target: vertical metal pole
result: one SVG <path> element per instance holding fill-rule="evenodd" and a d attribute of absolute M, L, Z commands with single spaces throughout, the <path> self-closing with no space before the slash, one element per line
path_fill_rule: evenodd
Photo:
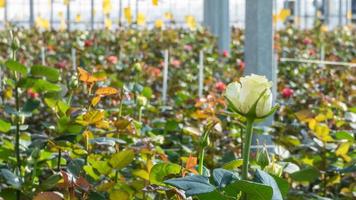
<path fill-rule="evenodd" d="M 245 61 L 246 65 L 245 74 L 253 74 L 263 75 L 273 82 L 273 86 L 272 90 L 275 98 L 276 90 L 276 70 L 273 64 L 273 27 L 272 23 L 273 5 L 273 0 L 246 0 L 245 27 L 246 32 L 245 37 Z M 265 125 L 271 125 L 273 116 L 266 120 Z"/>
<path fill-rule="evenodd" d="M 94 30 L 94 14 L 95 16 L 94 9 L 94 0 L 91 0 L 91 23 L 90 21 L 91 25 L 91 30 Z"/>
<path fill-rule="evenodd" d="M 229 51 L 230 49 L 230 36 L 231 32 L 230 27 L 229 21 L 230 23 L 229 16 L 229 0 L 222 0 L 218 1 L 214 0 L 204 0 L 204 25 L 207 26 L 210 31 L 216 36 L 217 36 L 218 40 L 219 51 L 221 52 L 225 50 L 225 51 Z"/>
<path fill-rule="evenodd" d="M 8 19 L 8 12 L 7 14 L 8 9 L 8 7 L 7 9 L 8 4 L 7 0 L 5 0 L 4 15 L 4 27 Z"/>
<path fill-rule="evenodd" d="M 77 49 L 73 48 L 71 50 L 72 63 L 73 71 L 76 72 L 77 71 L 76 56 L 76 50 Z"/>
<path fill-rule="evenodd" d="M 70 0 L 69 0 L 67 6 L 67 16 L 66 14 L 67 20 L 67 30 L 70 31 L 71 29 L 71 23 L 70 18 L 71 20 L 70 10 L 71 12 L 70 7 Z"/>
<path fill-rule="evenodd" d="M 338 12 L 339 10 L 338 15 L 338 25 L 341 26 L 343 25 L 343 18 L 344 16 L 342 10 L 343 12 L 343 1 L 339 1 L 339 5 Z"/>
<path fill-rule="evenodd" d="M 45 56 L 45 48 L 43 47 L 41 47 L 41 57 L 42 65 L 45 66 L 46 65 Z"/>
<path fill-rule="evenodd" d="M 120 0 L 119 3 L 119 27 L 121 27 L 122 23 L 122 0 Z"/>
<path fill-rule="evenodd" d="M 31 28 L 32 27 L 34 26 L 34 6 L 33 2 L 34 4 L 33 0 L 30 0 L 29 2 L 30 16 L 29 23 Z"/>
<path fill-rule="evenodd" d="M 50 13 L 51 11 L 50 15 L 50 19 L 51 29 L 53 29 L 54 25 L 54 0 L 51 0 L 50 4 L 51 6 Z"/>
<path fill-rule="evenodd" d="M 168 80 L 168 70 L 169 58 L 169 54 L 168 50 L 164 50 L 164 62 L 163 79 L 162 96 L 162 102 L 164 107 L 166 105 L 167 97 Z"/>
<path fill-rule="evenodd" d="M 199 73 L 198 82 L 199 80 L 198 94 L 199 98 L 202 98 L 203 96 L 204 78 L 204 53 L 202 49 L 199 53 Z"/>
<path fill-rule="evenodd" d="M 136 0 L 136 4 L 135 7 L 136 5 L 135 9 L 136 19 L 136 24 L 137 22 L 139 10 L 139 0 Z"/>

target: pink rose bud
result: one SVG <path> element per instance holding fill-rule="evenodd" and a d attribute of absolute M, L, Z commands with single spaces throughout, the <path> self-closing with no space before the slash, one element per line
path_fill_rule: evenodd
<path fill-rule="evenodd" d="M 192 46 L 190 45 L 184 45 L 184 50 L 189 51 L 193 50 L 192 49 Z"/>
<path fill-rule="evenodd" d="M 229 52 L 226 50 L 224 50 L 223 53 L 223 57 L 229 57 Z"/>
<path fill-rule="evenodd" d="M 179 68 L 181 64 L 181 62 L 179 60 L 175 59 L 171 61 L 171 66 L 172 64 L 175 68 Z"/>
<path fill-rule="evenodd" d="M 111 55 L 112 56 L 108 56 L 106 60 L 107 60 L 108 63 L 113 64 L 117 64 L 118 60 L 119 59 L 115 56 Z"/>
<path fill-rule="evenodd" d="M 93 45 L 94 41 L 89 39 L 87 41 L 86 39 L 84 43 L 85 47 L 91 47 Z"/>
<path fill-rule="evenodd" d="M 65 69 L 67 65 L 67 62 L 64 60 L 62 60 L 58 62 L 55 64 L 55 68 L 56 67 L 60 69 Z"/>
<path fill-rule="evenodd" d="M 294 90 L 288 87 L 286 87 L 282 90 L 282 94 L 283 98 L 291 98 L 289 97 L 293 96 L 294 92 Z"/>
<path fill-rule="evenodd" d="M 304 44 L 307 45 L 308 45 L 312 44 L 312 40 L 310 38 L 306 37 L 303 41 Z"/>
<path fill-rule="evenodd" d="M 216 83 L 215 86 L 216 90 L 220 92 L 221 92 L 225 91 L 226 87 L 226 85 L 222 82 L 220 81 Z"/>

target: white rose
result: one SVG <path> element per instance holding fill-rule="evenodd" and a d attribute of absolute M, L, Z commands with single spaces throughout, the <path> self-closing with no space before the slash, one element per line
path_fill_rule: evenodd
<path fill-rule="evenodd" d="M 271 93 L 272 82 L 267 80 L 266 76 L 261 76 L 253 74 L 248 76 L 242 77 L 239 82 L 234 82 L 229 84 L 225 92 L 225 96 L 233 105 L 237 111 L 243 114 L 247 114 L 251 112 L 251 109 L 257 101 L 256 109 L 256 113 L 254 113 L 257 117 L 261 117 L 267 115 L 271 111 L 272 107 L 272 91 Z M 265 90 L 265 92 L 262 97 L 258 101 L 258 99 Z"/>

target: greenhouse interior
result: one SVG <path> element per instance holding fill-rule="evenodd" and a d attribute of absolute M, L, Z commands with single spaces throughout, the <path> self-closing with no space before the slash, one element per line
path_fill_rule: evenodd
<path fill-rule="evenodd" d="M 0 0 L 0 200 L 240 200 L 356 200 L 356 0 Z"/>

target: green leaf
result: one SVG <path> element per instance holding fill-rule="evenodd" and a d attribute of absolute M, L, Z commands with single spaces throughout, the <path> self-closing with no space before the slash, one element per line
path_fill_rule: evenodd
<path fill-rule="evenodd" d="M 150 177 L 149 175 L 150 182 L 151 184 L 164 185 L 163 182 L 165 177 L 169 175 L 179 174 L 181 171 L 181 166 L 177 164 L 171 163 L 160 163 L 153 166 L 150 172 Z"/>
<path fill-rule="evenodd" d="M 271 176 L 267 173 L 261 170 L 257 169 L 255 175 L 255 177 L 256 181 L 264 184 L 271 187 L 273 190 L 273 194 L 272 199 L 278 199 L 283 200 L 282 195 L 279 189 L 278 185 L 272 176 Z"/>
<path fill-rule="evenodd" d="M 48 67 L 44 66 L 36 65 L 31 67 L 31 71 L 30 72 L 32 76 L 39 77 L 44 77 L 48 80 L 53 82 L 57 82 L 59 79 L 60 74 L 58 69 Z"/>
<path fill-rule="evenodd" d="M 2 176 L 3 176 L 6 181 L 6 183 L 10 185 L 12 188 L 19 189 L 21 188 L 21 182 L 19 178 L 20 177 L 18 177 L 10 171 L 7 169 L 1 169 L 0 172 Z"/>
<path fill-rule="evenodd" d="M 92 166 L 87 165 L 83 167 L 83 168 L 86 173 L 87 174 L 95 180 L 99 180 L 100 178 L 99 174 L 98 176 L 97 174 L 94 170 Z"/>
<path fill-rule="evenodd" d="M 38 92 L 43 92 L 41 93 L 50 92 L 56 92 L 61 91 L 61 87 L 55 84 L 49 82 L 45 80 L 39 79 L 35 80 L 34 83 L 33 88 Z"/>
<path fill-rule="evenodd" d="M 130 200 L 130 196 L 126 191 L 120 190 L 118 190 L 114 189 L 116 190 L 111 190 L 109 193 L 109 199 L 112 200 Z"/>
<path fill-rule="evenodd" d="M 5 133 L 9 131 L 10 131 L 11 127 L 11 123 L 8 122 L 0 119 L 0 132 L 5 132 Z"/>
<path fill-rule="evenodd" d="M 229 195 L 235 198 L 240 191 L 245 193 L 246 194 L 248 198 L 246 199 L 257 200 L 271 200 L 272 198 L 273 193 L 273 189 L 269 186 L 263 184 L 245 180 L 239 180 L 225 187 L 223 191 L 224 191 Z"/>
<path fill-rule="evenodd" d="M 213 177 L 215 182 L 219 189 L 220 189 L 233 182 L 240 179 L 239 178 L 238 175 L 230 171 L 220 168 L 213 170 Z"/>
<path fill-rule="evenodd" d="M 346 131 L 338 131 L 340 132 L 336 132 L 335 135 L 336 139 L 341 140 L 345 139 L 351 142 L 355 141 L 354 140 L 354 139 L 353 135 Z"/>
<path fill-rule="evenodd" d="M 215 187 L 209 183 L 209 178 L 204 176 L 198 175 L 194 175 L 192 176 L 186 176 L 182 178 L 178 178 L 170 179 L 163 182 L 165 183 L 174 186 L 185 191 L 186 196 L 190 196 L 207 193 L 211 192 L 215 190 Z"/>
<path fill-rule="evenodd" d="M 283 198 L 285 199 L 287 196 L 289 189 L 289 185 L 288 181 L 284 179 L 274 175 L 270 175 L 273 177 L 277 184 L 281 193 Z"/>
<path fill-rule="evenodd" d="M 142 95 L 149 99 L 150 98 L 151 98 L 153 93 L 152 89 L 148 87 L 144 87 L 142 91 Z"/>
<path fill-rule="evenodd" d="M 221 194 L 221 193 L 216 190 L 213 191 L 208 193 L 205 193 L 197 195 L 198 199 L 201 200 L 227 200 L 227 198 Z M 229 199 L 231 199 L 230 197 Z"/>
<path fill-rule="evenodd" d="M 12 60 L 7 60 L 9 61 L 5 62 L 5 65 L 9 70 L 20 73 L 20 74 L 25 75 L 27 74 L 27 68 L 23 65 L 16 61 Z"/>
<path fill-rule="evenodd" d="M 77 159 L 72 160 L 68 165 L 67 167 L 68 171 L 69 172 L 76 176 L 79 176 L 82 171 L 84 164 L 85 163 L 83 159 L 81 159 L 77 158 Z"/>
<path fill-rule="evenodd" d="M 347 167 L 340 170 L 338 171 L 341 173 L 352 173 L 356 172 L 356 165 L 354 164 L 352 165 Z"/>
<path fill-rule="evenodd" d="M 61 175 L 57 174 L 53 174 L 41 183 L 41 188 L 44 190 L 48 190 L 54 188 L 57 184 L 62 178 Z"/>
<path fill-rule="evenodd" d="M 308 182 L 312 182 L 316 180 L 320 175 L 320 171 L 313 167 L 308 167 L 296 172 L 295 172 L 291 174 L 290 175 L 293 180 L 300 182 L 304 182 L 304 181 Z"/>
<path fill-rule="evenodd" d="M 236 159 L 238 160 L 233 160 L 229 162 L 224 164 L 223 167 L 224 169 L 228 170 L 232 170 L 237 168 L 241 166 L 242 166 L 243 162 L 243 160 L 241 159 Z"/>
<path fill-rule="evenodd" d="M 30 100 L 27 100 L 23 107 L 21 111 L 24 112 L 30 113 L 37 108 L 40 104 L 40 102 L 36 100 L 28 99 Z"/>
<path fill-rule="evenodd" d="M 112 171 L 112 168 L 108 165 L 107 161 L 94 161 L 96 162 L 91 163 L 93 168 L 95 169 L 101 174 L 107 175 L 108 174 Z"/>
<path fill-rule="evenodd" d="M 106 200 L 106 199 L 104 195 L 97 192 L 91 191 L 89 194 L 89 200 Z"/>
<path fill-rule="evenodd" d="M 133 150 L 124 150 L 114 154 L 111 158 L 109 162 L 112 167 L 118 170 L 119 170 L 125 167 L 131 163 L 134 159 L 135 156 Z"/>

